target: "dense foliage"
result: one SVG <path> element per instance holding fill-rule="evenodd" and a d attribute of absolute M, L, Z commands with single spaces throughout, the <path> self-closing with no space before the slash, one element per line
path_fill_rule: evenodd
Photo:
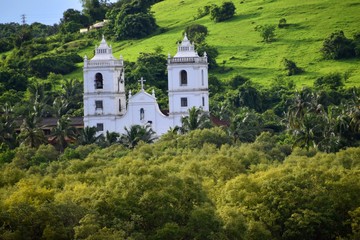
<path fill-rule="evenodd" d="M 324 40 L 323 45 L 322 51 L 323 55 L 326 59 L 342 59 L 351 58 L 356 56 L 358 52 L 355 50 L 359 48 L 359 43 L 356 39 L 357 39 L 355 34 L 355 37 L 355 41 L 351 39 L 346 38 L 343 31 L 337 31 L 333 33 L 330 36 Z"/>
<path fill-rule="evenodd" d="M 221 22 L 229 19 L 233 17 L 235 13 L 236 8 L 233 2 L 229 1 L 230 2 L 223 2 L 221 6 L 213 5 L 210 9 L 210 19 L 216 22 Z"/>
<path fill-rule="evenodd" d="M 50 145 L 43 145 L 36 149 L 23 147 L 0 155 L 2 161 L 0 175 L 0 237 L 4 239 L 188 239 L 357 239 L 360 200 L 359 148 L 350 148 L 335 154 L 308 152 L 298 149 L 289 152 L 287 145 L 275 143 L 271 134 L 263 134 L 252 144 L 228 145 L 231 141 L 223 130 L 214 128 L 193 131 L 185 135 L 167 134 L 152 145 L 142 144 L 132 150 L 116 144 L 100 150 L 96 145 L 81 146 L 75 149 L 69 148 L 61 155 Z"/>
<path fill-rule="evenodd" d="M 78 52 L 97 43 L 102 31 L 92 31 L 83 36 L 78 33 L 79 29 L 108 18 L 109 22 L 103 30 L 106 35 L 115 39 L 141 38 L 157 32 L 156 21 L 149 8 L 158 0 L 124 0 L 113 4 L 100 0 L 82 0 L 84 10 L 80 12 L 72 9 L 65 11 L 59 25 L 49 26 L 36 23 L 30 25 L 0 24 L 0 134 L 0 239 L 360 239 L 360 187 L 359 182 L 360 100 L 359 89 L 343 87 L 349 73 L 333 73 L 314 78 L 314 87 L 296 88 L 294 82 L 282 76 L 276 76 L 268 86 L 260 86 L 247 77 L 238 75 L 222 80 L 212 75 L 216 70 L 226 72 L 226 59 L 219 68 L 216 59 L 219 49 L 206 41 L 209 31 L 204 25 L 190 23 L 184 30 L 195 44 L 199 55 L 207 54 L 210 72 L 209 83 L 211 107 L 211 117 L 200 109 L 192 108 L 179 126 L 157 140 L 150 126 L 132 126 L 126 129 L 126 134 L 108 133 L 98 136 L 95 128 L 75 129 L 71 123 L 71 117 L 82 116 L 82 82 L 61 76 L 80 69 L 78 65 L 82 60 Z M 141 52 L 135 62 L 126 62 L 126 80 L 128 89 L 138 89 L 138 78 L 145 77 L 149 91 L 154 91 L 162 109 L 167 109 L 166 83 L 166 57 L 160 48 L 152 52 Z M 360 34 L 355 34 L 351 40 L 340 30 L 324 40 L 322 52 L 325 58 L 338 59 L 359 56 Z M 217 21 L 228 19 L 236 13 L 232 2 L 226 2 L 220 7 L 209 5 L 199 8 L 197 19 L 210 14 Z M 266 43 L 274 40 L 275 25 L 265 25 L 257 29 Z M 292 60 L 284 59 L 285 75 L 292 76 L 303 71 Z M 45 135 L 43 121 L 50 117 L 56 118 L 56 126 Z M 278 31 L 286 31 L 292 26 L 280 18 Z M 210 120 L 222 121 L 223 128 L 213 127 Z"/>

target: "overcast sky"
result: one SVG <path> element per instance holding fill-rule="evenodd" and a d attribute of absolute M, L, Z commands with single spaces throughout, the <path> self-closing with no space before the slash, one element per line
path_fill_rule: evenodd
<path fill-rule="evenodd" d="M 25 14 L 26 18 L 26 23 L 30 24 L 34 22 L 39 22 L 48 25 L 52 25 L 59 22 L 62 17 L 63 12 L 70 8 L 72 8 L 81 11 L 82 7 L 79 0 L 0 0 L 0 23 L 8 23 L 12 22 L 21 23 L 22 19 L 21 15 Z"/>

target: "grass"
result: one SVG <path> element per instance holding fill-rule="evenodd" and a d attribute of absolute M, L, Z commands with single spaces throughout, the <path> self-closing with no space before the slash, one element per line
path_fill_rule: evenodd
<path fill-rule="evenodd" d="M 182 33 L 186 26 L 195 23 L 205 25 L 210 31 L 206 41 L 220 51 L 217 60 L 219 64 L 226 62 L 225 67 L 234 69 L 225 73 L 214 72 L 223 81 L 239 74 L 245 76 L 262 85 L 268 85 L 274 77 L 281 76 L 294 80 L 298 87 L 312 85 L 314 80 L 318 77 L 332 72 L 349 73 L 350 76 L 346 82 L 347 86 L 360 86 L 360 60 L 332 61 L 323 59 L 320 51 L 323 40 L 336 30 L 343 30 L 350 39 L 354 33 L 360 31 L 359 25 L 360 21 L 360 5 L 358 0 L 307 0 L 303 1 L 293 0 L 252 0 L 234 1 L 237 10 L 234 18 L 226 22 L 214 23 L 206 16 L 200 19 L 194 20 L 198 8 L 214 3 L 219 4 L 216 0 L 165 0 L 153 6 L 152 10 L 159 26 L 164 29 L 163 33 L 145 39 L 116 42 L 112 43 L 114 55 L 118 57 L 122 55 L 127 61 L 135 61 L 141 52 L 152 52 L 156 47 L 161 46 L 165 55 L 169 52 L 173 56 L 176 52 L 176 42 L 182 39 Z M 282 29 L 276 28 L 276 37 L 273 43 L 264 43 L 258 33 L 254 29 L 256 25 L 272 24 L 277 25 L 281 18 L 285 18 L 289 26 Z M 302 75 L 287 77 L 282 69 L 282 58 L 290 59 L 306 71 Z M 93 47 L 84 50 L 79 53 L 92 57 Z M 71 76 L 78 76 L 82 71 L 77 71 Z"/>

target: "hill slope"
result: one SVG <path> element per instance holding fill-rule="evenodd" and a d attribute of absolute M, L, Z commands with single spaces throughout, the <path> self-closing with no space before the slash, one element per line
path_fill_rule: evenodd
<path fill-rule="evenodd" d="M 220 4 L 215 0 L 201 0 L 197 1 L 187 0 L 165 0 L 153 6 L 152 10 L 160 27 L 165 29 L 164 33 L 141 40 L 135 40 L 112 43 L 114 50 L 115 56 L 123 55 L 125 60 L 135 61 L 140 52 L 150 52 L 161 45 L 165 54 L 169 53 L 173 56 L 176 52 L 176 42 L 182 38 L 182 33 L 185 27 L 195 23 L 205 25 L 210 31 L 206 41 L 220 51 L 217 61 L 220 65 L 226 60 L 226 66 L 234 69 L 225 74 L 215 73 L 220 79 L 224 80 L 238 74 L 248 77 L 257 82 L 266 85 L 275 77 L 280 75 L 285 76 L 282 61 L 284 57 L 297 63 L 297 65 L 305 70 L 303 74 L 291 77 L 299 87 L 303 85 L 311 85 L 316 78 L 327 73 L 336 72 L 351 74 L 346 85 L 351 86 L 360 86 L 360 78 L 359 59 L 335 61 L 323 59 L 320 51 L 324 39 L 337 30 L 343 30 L 348 38 L 352 38 L 353 33 L 360 31 L 358 24 L 360 20 L 360 3 L 356 0 L 345 0 L 340 2 L 336 0 L 309 0 L 305 1 L 291 0 L 251 0 L 235 1 L 236 13 L 234 18 L 226 22 L 214 23 L 206 16 L 200 19 L 194 20 L 198 8 L 212 4 Z M 289 26 L 283 29 L 275 28 L 276 40 L 271 43 L 264 43 L 258 33 L 253 29 L 258 25 L 270 24 L 277 25 L 281 18 L 285 18 Z M 88 49 L 81 53 L 91 55 L 92 49 Z"/>

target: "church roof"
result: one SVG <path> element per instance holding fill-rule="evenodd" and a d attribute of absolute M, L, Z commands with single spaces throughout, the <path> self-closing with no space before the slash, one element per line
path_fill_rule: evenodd
<path fill-rule="evenodd" d="M 147 103 L 151 102 L 153 103 L 157 103 L 156 98 L 155 96 L 148 93 L 143 89 L 142 89 L 134 95 L 130 97 L 129 98 L 129 104 L 134 103 L 138 103 L 143 102 L 141 103 L 147 102 Z"/>
<path fill-rule="evenodd" d="M 173 57 L 198 57 L 198 55 L 196 51 L 195 50 L 194 44 L 190 42 L 190 41 L 187 37 L 186 32 L 183 40 L 178 46 L 178 50 L 175 56 Z"/>
<path fill-rule="evenodd" d="M 108 46 L 108 45 L 104 37 L 104 35 L 100 44 L 95 50 L 95 56 L 90 60 L 116 60 L 114 56 L 112 54 L 112 48 Z"/>

